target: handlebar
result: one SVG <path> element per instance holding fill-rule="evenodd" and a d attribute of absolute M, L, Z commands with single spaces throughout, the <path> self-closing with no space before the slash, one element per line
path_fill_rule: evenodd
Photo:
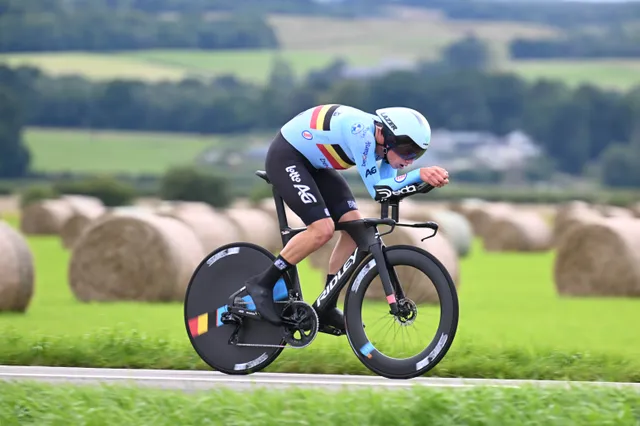
<path fill-rule="evenodd" d="M 392 227 L 393 228 L 397 225 L 396 221 L 390 218 L 379 218 L 381 219 L 373 218 L 366 218 L 364 219 L 363 219 L 367 227 L 379 225 L 387 225 Z"/>
<path fill-rule="evenodd" d="M 408 185 L 394 192 L 389 186 L 374 186 L 375 192 L 375 201 L 380 202 L 381 214 L 381 218 L 386 218 L 390 216 L 397 224 L 399 216 L 399 202 L 405 198 L 420 193 L 427 193 L 436 188 L 435 187 L 425 182 L 421 182 L 420 184 L 414 184 Z M 389 215 L 389 209 L 391 209 L 391 213 Z"/>
<path fill-rule="evenodd" d="M 408 185 L 394 192 L 390 187 L 376 185 L 374 188 L 376 193 L 375 200 L 379 202 L 383 202 L 387 201 L 391 203 L 402 200 L 404 198 L 420 193 L 427 193 L 436 188 L 435 187 L 425 182 L 423 182 L 418 185 L 414 184 Z"/>

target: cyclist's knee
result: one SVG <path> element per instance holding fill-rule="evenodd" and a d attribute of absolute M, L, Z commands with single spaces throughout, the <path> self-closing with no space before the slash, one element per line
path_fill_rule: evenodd
<path fill-rule="evenodd" d="M 310 224 L 306 229 L 313 235 L 315 244 L 318 247 L 322 246 L 330 240 L 334 234 L 335 228 L 334 221 L 330 218 L 324 218 L 326 219 L 321 219 Z"/>
<path fill-rule="evenodd" d="M 339 222 L 343 222 L 357 220 L 362 219 L 363 217 L 362 213 L 358 210 L 350 210 L 342 215 L 339 220 Z"/>

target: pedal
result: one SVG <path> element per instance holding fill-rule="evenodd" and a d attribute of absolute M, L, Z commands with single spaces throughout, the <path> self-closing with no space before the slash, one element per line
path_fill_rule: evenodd
<path fill-rule="evenodd" d="M 346 334 L 342 330 L 334 328 L 334 327 L 327 325 L 320 325 L 318 331 L 322 333 L 329 334 L 335 336 L 340 336 Z"/>

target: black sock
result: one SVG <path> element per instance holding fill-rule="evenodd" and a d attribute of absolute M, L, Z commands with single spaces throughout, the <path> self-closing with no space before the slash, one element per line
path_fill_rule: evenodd
<path fill-rule="evenodd" d="M 324 302 L 325 308 L 328 309 L 335 308 L 337 305 L 337 298 L 333 298 Z M 328 274 L 326 279 L 325 288 L 328 286 L 331 281 L 337 275 L 333 274 Z"/>
<path fill-rule="evenodd" d="M 332 279 L 335 277 L 335 274 L 328 274 L 327 277 L 325 285 L 325 287 L 327 287 Z"/>
<path fill-rule="evenodd" d="M 279 255 L 271 266 L 264 272 L 259 276 L 258 283 L 259 287 L 271 288 L 273 287 L 282 274 L 288 270 L 293 266 L 285 259 L 280 255 Z"/>

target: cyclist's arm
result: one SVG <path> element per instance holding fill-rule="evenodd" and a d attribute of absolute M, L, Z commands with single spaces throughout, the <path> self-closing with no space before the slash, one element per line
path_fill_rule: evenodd
<path fill-rule="evenodd" d="M 385 186 L 394 191 L 398 190 L 406 186 L 417 183 L 421 183 L 422 181 L 420 177 L 420 169 L 415 169 L 407 173 L 404 173 L 396 176 L 397 171 L 391 167 L 391 165 L 383 161 L 380 170 L 381 168 L 380 180 L 374 185 Z"/>
<path fill-rule="evenodd" d="M 375 157 L 375 140 L 372 131 L 363 131 L 355 135 L 348 134 L 349 144 L 356 161 L 356 166 L 361 177 L 371 197 L 375 199 L 376 192 L 374 186 L 379 185 L 387 186 L 392 190 L 397 190 L 407 185 L 419 182 L 421 182 L 419 169 L 414 170 L 405 175 L 395 177 L 396 171 L 388 164 L 384 162 L 378 168 Z"/>

